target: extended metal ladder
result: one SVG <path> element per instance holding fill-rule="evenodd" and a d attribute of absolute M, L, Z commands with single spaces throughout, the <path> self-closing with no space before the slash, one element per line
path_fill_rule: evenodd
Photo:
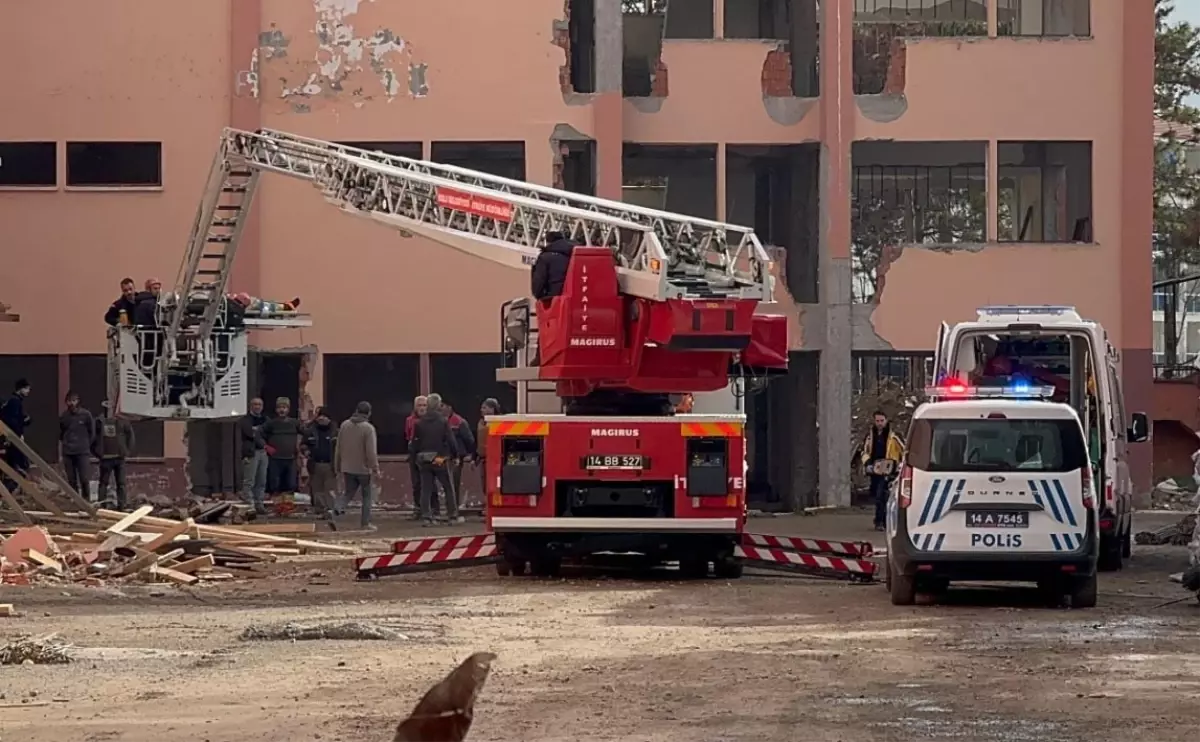
<path fill-rule="evenodd" d="M 273 172 L 314 182 L 331 202 L 348 212 L 393 226 L 404 236 L 420 235 L 488 260 L 517 267 L 530 266 L 549 232 L 562 232 L 581 244 L 612 247 L 620 265 L 621 289 L 631 295 L 660 300 L 670 298 L 743 298 L 771 301 L 769 257 L 751 229 L 567 192 L 452 166 L 420 161 L 269 130 L 258 132 L 225 129 L 175 287 L 175 296 L 181 307 L 191 298 L 204 300 L 202 317 L 188 317 L 185 311 L 174 311 L 167 329 L 168 352 L 174 356 L 182 330 L 196 337 L 192 347 L 203 347 L 214 327 L 250 204 L 261 172 Z"/>

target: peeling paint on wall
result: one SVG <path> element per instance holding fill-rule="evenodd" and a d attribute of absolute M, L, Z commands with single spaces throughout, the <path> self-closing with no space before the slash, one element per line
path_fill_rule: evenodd
<path fill-rule="evenodd" d="M 410 44 L 391 29 L 383 27 L 374 29 L 369 33 L 361 33 L 351 22 L 363 3 L 376 0 L 311 0 L 316 16 L 314 30 L 317 46 L 312 62 L 300 61 L 279 77 L 281 86 L 280 97 L 290 102 L 295 112 L 306 112 L 313 108 L 306 100 L 321 97 L 336 98 L 348 93 L 358 107 L 380 98 L 390 102 L 403 95 L 421 99 L 429 94 L 428 65 L 416 59 Z M 293 42 L 273 26 L 260 34 L 263 63 L 296 57 L 288 51 Z"/>

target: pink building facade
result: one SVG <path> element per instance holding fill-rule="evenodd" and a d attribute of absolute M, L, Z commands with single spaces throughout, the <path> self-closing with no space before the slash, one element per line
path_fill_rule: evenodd
<path fill-rule="evenodd" d="M 849 499 L 852 394 L 881 377 L 922 384 L 939 322 L 970 319 L 980 304 L 1067 303 L 1106 326 L 1122 357 L 1128 408 L 1149 410 L 1151 393 L 1150 272 L 1153 38 L 1152 1 L 1022 0 L 525 0 L 516 1 L 221 0 L 187 3 L 44 0 L 13 9 L 2 72 L 6 101 L 0 128 L 0 295 L 23 319 L 0 329 L 0 390 L 21 375 L 34 381 L 37 416 L 52 417 L 68 387 L 96 408 L 103 393 L 104 311 L 125 275 L 173 281 L 221 128 L 270 128 L 464 166 L 700 216 L 753 225 L 778 254 L 778 306 L 792 318 L 793 371 L 747 402 L 753 422 L 752 482 L 765 503 L 844 502 Z M 339 213 L 306 183 L 267 178 L 259 193 L 233 276 L 234 289 L 281 300 L 299 295 L 315 326 L 257 336 L 256 392 L 330 407 L 341 416 L 361 397 L 374 402 L 383 451 L 393 458 L 389 498 L 401 497 L 406 485 L 401 422 L 413 395 L 433 388 L 473 415 L 481 397 L 507 393 L 495 384 L 501 302 L 527 292 L 527 276 Z M 227 434 L 170 422 L 140 424 L 141 487 L 164 490 L 188 476 L 195 489 L 236 489 Z M 54 426 L 46 419 L 33 442 L 53 459 Z M 1135 463 L 1143 488 L 1150 478 L 1148 452 Z"/>

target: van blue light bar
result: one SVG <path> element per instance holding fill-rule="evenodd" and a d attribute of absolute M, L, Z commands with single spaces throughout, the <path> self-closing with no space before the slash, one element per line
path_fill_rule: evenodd
<path fill-rule="evenodd" d="M 1075 307 L 1066 305 L 991 305 L 978 308 L 977 312 L 981 315 L 1040 314 L 1059 315 L 1076 312 Z"/>

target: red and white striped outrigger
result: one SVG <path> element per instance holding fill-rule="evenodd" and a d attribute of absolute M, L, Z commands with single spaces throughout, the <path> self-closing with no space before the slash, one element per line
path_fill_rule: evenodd
<path fill-rule="evenodd" d="M 758 569 L 785 571 L 830 578 L 869 582 L 874 578 L 878 566 L 871 559 L 873 548 L 868 542 L 847 542 L 744 533 L 740 545 L 735 548 L 735 557 L 746 566 Z M 396 574 L 468 567 L 502 563 L 494 534 L 397 540 L 389 554 L 355 558 L 355 569 L 359 579 L 369 579 Z"/>

